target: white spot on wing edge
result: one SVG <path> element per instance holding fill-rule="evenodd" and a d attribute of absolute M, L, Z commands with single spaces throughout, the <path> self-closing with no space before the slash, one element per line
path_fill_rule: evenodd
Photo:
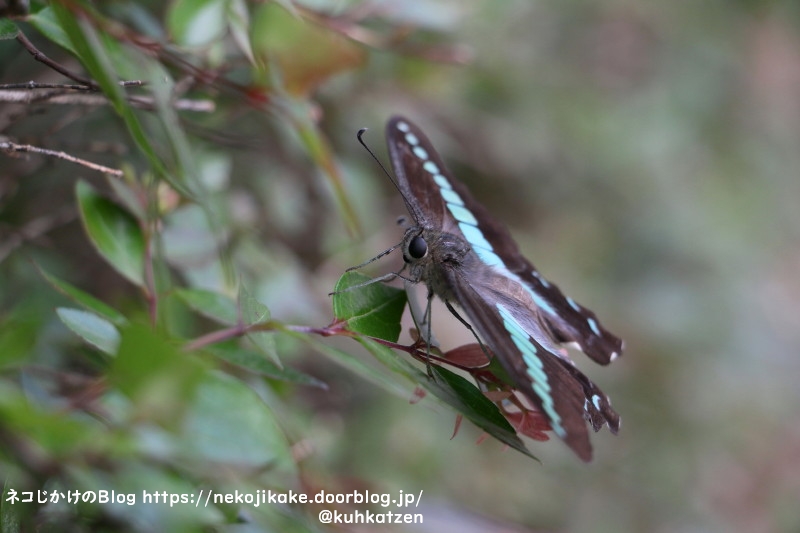
<path fill-rule="evenodd" d="M 428 161 L 424 163 L 423 168 L 428 172 L 433 175 L 437 175 L 441 173 L 438 167 L 435 163 L 431 161 Z"/>
<path fill-rule="evenodd" d="M 571 297 L 567 296 L 566 299 L 570 307 L 576 311 L 580 312 L 580 308 L 577 304 Z"/>
<path fill-rule="evenodd" d="M 441 174 L 433 174 L 433 178 L 437 185 L 443 190 L 453 190 L 450 184 L 445 177 Z"/>
<path fill-rule="evenodd" d="M 465 207 L 452 204 L 448 204 L 448 207 L 451 213 L 456 219 L 457 221 L 465 223 L 476 227 L 477 229 L 478 224 L 477 220 L 471 212 L 467 209 Z"/>
<path fill-rule="evenodd" d="M 464 206 L 464 202 L 461 198 L 454 190 L 450 189 L 441 188 L 440 193 L 445 200 L 449 204 L 453 204 L 461 206 Z"/>
<path fill-rule="evenodd" d="M 410 131 L 410 127 L 406 122 L 402 121 L 401 121 L 396 124 L 397 129 L 405 133 Z"/>
<path fill-rule="evenodd" d="M 424 161 L 428 159 L 428 154 L 426 150 L 419 146 L 415 146 L 412 151 L 419 159 Z"/>

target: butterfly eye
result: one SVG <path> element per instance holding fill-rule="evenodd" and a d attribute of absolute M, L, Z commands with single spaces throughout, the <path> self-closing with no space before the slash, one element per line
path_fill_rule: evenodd
<path fill-rule="evenodd" d="M 411 239 L 408 248 L 408 254 L 414 259 L 419 259 L 425 256 L 427 252 L 428 247 L 426 241 L 420 236 L 416 236 Z"/>

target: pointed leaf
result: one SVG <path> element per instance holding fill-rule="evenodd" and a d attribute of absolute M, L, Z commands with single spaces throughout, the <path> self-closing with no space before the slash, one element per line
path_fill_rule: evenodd
<path fill-rule="evenodd" d="M 194 310 L 210 319 L 222 324 L 231 325 L 238 323 L 238 311 L 236 306 L 236 302 L 229 297 L 219 293 L 203 289 L 180 289 L 175 291 L 175 295 L 187 305 Z"/>
<path fill-rule="evenodd" d="M 136 285 L 143 286 L 143 269 L 145 244 L 141 230 L 135 219 L 117 205 L 99 195 L 86 181 L 78 180 L 76 191 L 81 217 L 88 236 L 99 253 L 121 274 Z"/>
<path fill-rule="evenodd" d="M 38 264 L 36 267 L 47 282 L 57 290 L 87 310 L 94 313 L 116 325 L 124 325 L 127 321 L 124 315 L 93 296 L 64 281 L 59 279 L 45 271 Z"/>
<path fill-rule="evenodd" d="M 249 34 L 250 30 L 250 17 L 247 4 L 244 0 L 231 0 L 228 6 L 229 29 L 234 40 L 241 51 L 247 57 L 251 64 L 255 64 L 255 59 L 252 48 Z"/>
<path fill-rule="evenodd" d="M 390 287 L 382 283 L 375 283 L 351 290 L 344 290 L 350 287 L 369 280 L 367 276 L 353 272 L 344 274 L 336 284 L 333 299 L 334 316 L 337 320 L 346 321 L 349 330 L 373 337 L 394 342 L 398 340 L 401 329 L 400 321 L 406 301 L 405 291 Z"/>
<path fill-rule="evenodd" d="M 226 0 L 178 0 L 173 2 L 168 12 L 166 23 L 171 36 L 176 43 L 186 46 L 202 46 L 217 40 L 224 34 L 226 19 Z"/>
<path fill-rule="evenodd" d="M 56 18 L 55 14 L 50 7 L 46 7 L 27 16 L 26 21 L 31 23 L 35 28 L 49 39 L 74 54 L 76 53 L 67 35 Z"/>
<path fill-rule="evenodd" d="M 462 377 L 442 367 L 433 365 L 431 369 L 435 379 L 435 383 L 428 381 L 425 387 L 441 399 L 455 408 L 474 424 L 502 442 L 530 457 L 538 460 L 526 447 L 514 429 L 500 412 L 497 406 L 483 395 L 481 391 L 471 383 Z"/>
<path fill-rule="evenodd" d="M 232 344 L 219 344 L 208 349 L 209 352 L 222 360 L 262 375 L 271 379 L 327 389 L 328 387 L 326 383 L 314 377 L 287 366 L 282 368 L 265 359 L 263 355 Z"/>
<path fill-rule="evenodd" d="M 119 346 L 120 340 L 120 334 L 114 325 L 110 322 L 93 313 L 81 310 L 69 308 L 57 308 L 56 311 L 59 317 L 66 326 L 86 341 L 109 355 L 115 355 Z"/>

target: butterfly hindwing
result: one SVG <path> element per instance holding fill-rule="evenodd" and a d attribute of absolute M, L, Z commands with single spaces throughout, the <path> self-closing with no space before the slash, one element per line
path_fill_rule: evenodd
<path fill-rule="evenodd" d="M 585 397 L 582 385 L 565 366 L 559 357 L 541 345 L 529 334 L 516 317 L 510 302 L 496 301 L 490 303 L 479 286 L 470 284 L 459 272 L 451 271 L 449 275 L 459 304 L 482 340 L 488 345 L 521 392 L 533 402 L 538 409 L 546 415 L 555 433 L 584 461 L 591 460 L 592 452 L 584 415 Z"/>

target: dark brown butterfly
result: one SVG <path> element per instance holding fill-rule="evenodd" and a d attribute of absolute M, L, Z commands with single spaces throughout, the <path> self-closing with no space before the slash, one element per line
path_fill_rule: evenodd
<path fill-rule="evenodd" d="M 566 296 L 553 284 L 544 279 L 519 250 L 507 229 L 493 217 L 448 170 L 428 139 L 417 126 L 403 117 L 395 116 L 387 124 L 386 137 L 397 186 L 413 219 L 403 238 L 402 249 L 411 282 L 425 282 L 430 296 L 437 295 L 453 310 L 453 305 L 462 309 L 480 340 L 494 353 L 519 390 L 545 414 L 553 430 L 583 461 L 590 461 L 592 454 L 587 422 L 597 431 L 606 423 L 615 434 L 619 427 L 619 415 L 612 409 L 608 397 L 574 365 L 561 345 L 573 343 L 597 363 L 607 365 L 622 353 L 623 341 L 601 326 L 595 314 Z"/>

